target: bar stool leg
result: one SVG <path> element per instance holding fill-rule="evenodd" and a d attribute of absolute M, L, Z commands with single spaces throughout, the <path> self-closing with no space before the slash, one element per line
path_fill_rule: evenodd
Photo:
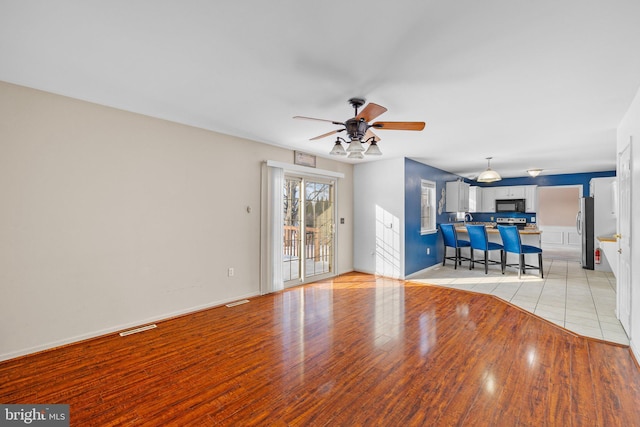
<path fill-rule="evenodd" d="M 539 260 L 539 265 L 540 277 L 543 278 L 544 278 L 543 267 L 542 253 L 540 253 L 538 254 Z"/>
<path fill-rule="evenodd" d="M 474 262 L 475 264 L 474 257 L 474 251 L 472 247 L 470 250 L 470 259 L 469 270 L 473 269 L 474 267 Z"/>
<path fill-rule="evenodd" d="M 484 251 L 484 258 L 485 274 L 488 274 L 488 251 Z"/>
<path fill-rule="evenodd" d="M 518 276 L 519 280 L 521 278 L 521 274 L 525 273 L 524 261 L 525 261 L 523 252 L 519 256 L 519 267 Z"/>
<path fill-rule="evenodd" d="M 458 263 L 458 262 L 460 255 L 459 248 L 455 248 L 454 250 L 455 254 L 454 261 L 454 269 L 457 269 Z"/>

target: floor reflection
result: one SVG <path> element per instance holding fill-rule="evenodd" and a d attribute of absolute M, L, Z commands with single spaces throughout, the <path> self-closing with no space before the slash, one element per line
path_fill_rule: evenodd
<path fill-rule="evenodd" d="M 318 354 L 324 353 L 326 358 L 332 346 L 333 338 L 333 289 L 329 287 L 301 287 L 290 288 L 276 295 L 277 302 L 274 306 L 275 318 L 280 318 L 281 328 L 281 334 L 280 338 L 282 347 L 281 355 L 282 365 L 286 368 L 288 376 L 296 376 L 300 382 L 304 381 L 307 364 L 311 361 L 315 364 L 319 363 Z M 306 347 L 313 343 L 314 359 L 309 355 Z"/>
<path fill-rule="evenodd" d="M 399 342 L 402 337 L 404 326 L 404 287 L 400 282 L 380 280 L 376 282 L 375 292 L 374 333 L 374 343 L 379 346 L 386 345 L 390 342 Z"/>
<path fill-rule="evenodd" d="M 424 356 L 428 355 L 432 348 L 435 346 L 437 338 L 437 319 L 435 311 L 433 309 L 421 314 L 419 319 L 420 341 L 420 354 Z"/>

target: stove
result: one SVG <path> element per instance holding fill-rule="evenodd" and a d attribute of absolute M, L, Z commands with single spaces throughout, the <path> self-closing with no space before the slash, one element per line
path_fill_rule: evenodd
<path fill-rule="evenodd" d="M 502 218 L 498 217 L 500 218 L 496 218 L 496 224 L 499 225 L 514 225 L 518 227 L 519 229 L 525 227 L 527 223 L 526 218 Z"/>

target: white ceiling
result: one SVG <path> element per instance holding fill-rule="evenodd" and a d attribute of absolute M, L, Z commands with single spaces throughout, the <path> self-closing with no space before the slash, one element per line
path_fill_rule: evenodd
<path fill-rule="evenodd" d="M 485 157 L 493 156 L 492 167 L 506 177 L 523 176 L 528 168 L 543 168 L 547 174 L 615 170 L 616 128 L 640 86 L 640 0 L 462 0 L 452 1 L 310 0 L 178 1 L 134 0 L 98 1 L 0 0 L 0 80 L 323 156 L 332 148 L 333 138 L 312 142 L 307 139 L 335 129 L 334 124 L 291 119 L 294 114 L 343 121 L 354 114 L 347 100 L 356 95 L 389 108 L 380 121 L 426 121 L 424 132 L 378 131 L 383 158 L 406 156 L 454 173 L 472 177 L 486 167 Z"/>

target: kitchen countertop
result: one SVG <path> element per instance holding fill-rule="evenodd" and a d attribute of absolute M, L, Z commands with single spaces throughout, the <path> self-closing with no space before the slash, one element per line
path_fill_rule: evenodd
<path fill-rule="evenodd" d="M 526 227 L 518 230 L 521 235 L 538 235 L 542 232 L 536 227 Z M 499 230 L 496 228 L 490 227 L 486 228 L 488 234 L 498 234 Z M 465 227 L 461 225 L 456 226 L 456 231 L 459 233 L 468 233 Z"/>

